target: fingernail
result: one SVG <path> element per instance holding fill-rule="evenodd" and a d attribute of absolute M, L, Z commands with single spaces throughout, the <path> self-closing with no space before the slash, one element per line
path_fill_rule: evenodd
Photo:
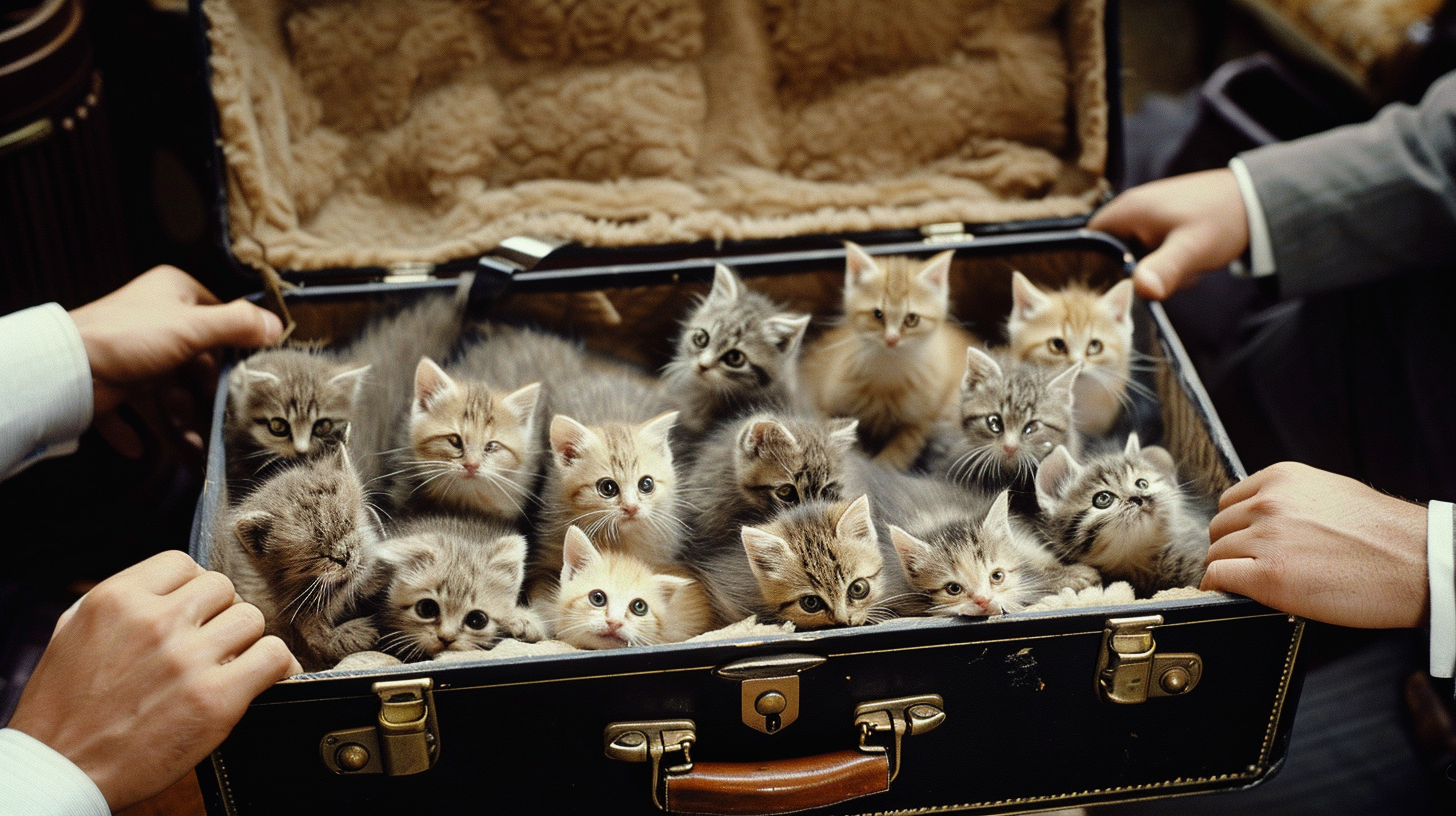
<path fill-rule="evenodd" d="M 272 312 L 265 309 L 263 313 L 265 336 L 268 343 L 276 342 L 283 332 L 283 326 L 280 318 Z"/>

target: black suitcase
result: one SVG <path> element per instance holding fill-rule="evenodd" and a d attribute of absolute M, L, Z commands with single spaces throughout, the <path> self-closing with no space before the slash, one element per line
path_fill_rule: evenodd
<path fill-rule="evenodd" d="M 1014 812 L 1235 789 L 1267 779 L 1282 762 L 1299 689 L 1301 621 L 1245 599 L 1189 592 L 1188 597 L 1024 613 L 982 620 L 907 618 L 869 627 L 591 652 L 412 664 L 383 670 L 327 671 L 285 680 L 259 697 L 225 743 L 198 770 L 210 813 L 221 814 L 523 807 L 539 812 L 828 813 Z M 784 238 L 753 232 L 642 246 L 512 237 L 464 257 L 442 257 L 430 246 L 413 262 L 365 249 L 354 254 L 380 261 L 339 268 L 326 241 L 317 252 L 269 224 L 236 143 L 268 132 L 236 130 L 236 110 L 220 104 L 218 209 L 230 253 L 246 273 L 273 264 L 300 287 L 271 295 L 286 307 L 299 338 L 346 338 L 372 314 L 426 292 L 453 289 L 461 272 L 472 271 L 471 315 L 524 319 L 581 335 L 589 345 L 657 364 L 691 295 L 705 291 L 716 261 L 735 267 L 750 285 L 804 310 L 832 312 L 842 278 L 845 237 L 878 254 L 923 254 L 955 248 L 956 315 L 984 336 L 996 338 L 1009 305 L 1011 267 L 1042 283 L 1079 279 L 1107 285 L 1130 273 L 1133 257 L 1118 241 L 1080 228 L 1085 219 L 1017 202 L 1006 210 L 1036 217 L 906 227 L 861 208 L 827 219 L 864 226 Z M 1159 304 L 1138 304 L 1136 340 L 1152 364 L 1140 376 L 1158 400 L 1126 419 L 1145 439 L 1169 448 L 1194 490 L 1211 497 L 1245 474 Z M 289 59 L 283 16 L 323 4 L 266 6 L 207 0 L 193 7 L 215 70 L 259 79 L 269 60 L 241 65 L 238 43 L 251 37 L 278 44 L 269 58 Z M 1065 35 L 1067 53 L 1084 57 L 1093 44 L 1103 62 L 1068 78 L 1071 97 L 1094 90 L 1116 110 L 1116 14 L 1089 0 L 1047 3 L 1049 24 L 1083 27 Z M 206 564 L 222 496 L 221 418 L 227 390 L 224 372 L 216 408 L 207 487 L 199 503 L 191 552 Z M 1116 126 L 1104 116 L 1100 123 L 1078 122 L 1105 140 L 1069 153 L 1068 165 L 1105 167 Z M 586 292 L 602 292 L 620 320 L 583 319 Z M 692 5 L 708 16 L 756 5 L 727 1 Z M 1062 194 L 1054 187 L 1021 195 L 1032 204 Z M 1094 179 L 1082 193 L 1092 202 L 1108 188 Z M 814 5 L 764 2 L 769 12 Z M 253 102 L 265 108 L 271 86 L 264 82 Z"/>

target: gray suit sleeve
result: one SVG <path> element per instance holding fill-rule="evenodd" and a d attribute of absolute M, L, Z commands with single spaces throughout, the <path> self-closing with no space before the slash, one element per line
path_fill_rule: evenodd
<path fill-rule="evenodd" d="M 1368 123 L 1348 126 L 1306 138 L 1256 149 L 1242 154 L 1266 215 L 1282 295 L 1293 297 L 1365 283 L 1402 273 L 1452 267 L 1456 262 L 1456 72 L 1434 83 L 1418 107 L 1391 104 Z"/>

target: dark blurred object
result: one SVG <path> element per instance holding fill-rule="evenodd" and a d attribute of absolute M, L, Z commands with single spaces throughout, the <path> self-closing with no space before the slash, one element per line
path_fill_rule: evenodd
<path fill-rule="evenodd" d="M 1418 102 L 1432 83 L 1445 74 L 1456 69 L 1456 3 L 1445 2 L 1427 25 L 1413 26 L 1408 36 L 1415 46 L 1393 75 L 1391 85 L 1384 94 L 1387 101 Z"/>
<path fill-rule="evenodd" d="M 85 25 L 81 0 L 45 0 L 39 3 L 6 3 L 0 20 L 0 176 L 0 314 L 54 299 L 70 309 L 122 285 L 133 274 L 105 107 L 105 88 Z"/>
<path fill-rule="evenodd" d="M 1425 671 L 1418 671 L 1408 677 L 1404 690 L 1406 705 L 1411 717 L 1418 748 L 1428 764 L 1433 795 L 1456 811 L 1456 708 L 1453 704 L 1449 681 L 1434 681 Z M 1437 688 L 1437 682 L 1443 682 L 1444 688 Z"/>

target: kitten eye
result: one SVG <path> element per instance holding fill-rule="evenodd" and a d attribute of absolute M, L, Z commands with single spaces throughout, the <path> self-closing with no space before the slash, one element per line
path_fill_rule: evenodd
<path fill-rule="evenodd" d="M 588 601 L 595 607 L 605 607 L 607 603 L 607 596 L 602 590 L 594 590 L 588 594 Z"/>
<path fill-rule="evenodd" d="M 731 349 L 720 358 L 723 363 L 731 368 L 740 368 L 746 363 L 746 357 L 739 349 Z"/>
<path fill-rule="evenodd" d="M 268 420 L 268 429 L 271 434 L 278 437 L 284 437 L 290 435 L 290 426 L 286 419 L 275 417 Z"/>
<path fill-rule="evenodd" d="M 807 613 L 814 614 L 823 611 L 826 605 L 820 597 L 811 595 L 802 597 L 799 601 L 800 607 Z"/>
<path fill-rule="evenodd" d="M 460 435 L 456 434 L 451 434 L 446 437 L 446 442 L 457 450 L 463 450 L 463 441 Z"/>
<path fill-rule="evenodd" d="M 655 488 L 655 483 L 652 477 L 648 476 L 645 476 L 640 479 L 638 486 L 639 492 L 644 493 L 644 494 L 653 492 Z"/>
<path fill-rule="evenodd" d="M 869 582 L 863 578 L 859 578 L 850 584 L 847 591 L 850 598 L 857 600 L 863 599 L 869 594 L 870 588 Z"/>
<path fill-rule="evenodd" d="M 708 345 L 709 339 L 709 334 L 705 330 L 699 329 L 694 332 L 691 336 L 692 343 L 699 348 L 704 348 Z"/>
<path fill-rule="evenodd" d="M 1111 505 L 1115 497 L 1110 491 L 1100 491 L 1093 496 L 1093 505 L 1099 509 L 1105 509 Z"/>
<path fill-rule="evenodd" d="M 1149 483 L 1147 479 L 1140 478 L 1135 481 L 1135 485 L 1138 489 L 1143 490 L 1148 489 Z"/>
<path fill-rule="evenodd" d="M 959 584 L 955 582 L 952 582 L 945 585 L 943 589 L 948 595 L 960 595 L 963 591 L 963 587 Z"/>
<path fill-rule="evenodd" d="M 485 445 L 484 450 L 488 454 L 497 452 L 502 449 L 503 446 L 498 441 L 492 440 Z"/>
<path fill-rule="evenodd" d="M 798 493 L 796 487 L 792 484 L 784 484 L 775 489 L 774 493 L 777 498 L 786 503 L 797 503 L 798 499 Z"/>
<path fill-rule="evenodd" d="M 1092 355 L 1099 354 L 1103 349 L 1103 344 L 1100 340 L 1094 339 L 1089 342 L 1087 349 L 1087 354 Z"/>
<path fill-rule="evenodd" d="M 998 435 L 1002 433 L 1004 429 L 1001 416 L 993 414 L 986 417 L 986 422 L 987 426 L 991 432 Z"/>
<path fill-rule="evenodd" d="M 1006 580 L 1006 571 L 998 569 L 991 572 L 990 577 L 990 583 L 993 585 L 1000 585 Z"/>
<path fill-rule="evenodd" d="M 420 617 L 429 620 L 433 620 L 439 616 L 440 611 L 437 601 L 427 598 L 419 601 L 415 604 L 414 609 L 415 613 Z"/>
<path fill-rule="evenodd" d="M 1068 350 L 1066 344 L 1062 338 L 1058 337 L 1054 337 L 1047 341 L 1048 347 L 1052 353 L 1059 355 L 1066 355 Z"/>
<path fill-rule="evenodd" d="M 649 609 L 648 605 L 643 599 L 639 598 L 633 600 L 629 606 L 630 611 L 637 616 L 645 616 Z"/>
<path fill-rule="evenodd" d="M 904 327 L 908 328 L 912 328 L 918 325 L 920 321 L 919 315 L 915 313 L 910 313 L 905 316 L 903 323 Z"/>
<path fill-rule="evenodd" d="M 481 630 L 485 629 L 489 621 L 488 617 L 483 611 L 477 610 L 473 610 L 465 616 L 464 621 L 465 626 L 474 630 Z"/>
<path fill-rule="evenodd" d="M 875 319 L 879 321 L 883 321 L 884 317 L 883 311 L 877 308 L 873 310 L 873 315 Z"/>
<path fill-rule="evenodd" d="M 595 485 L 596 489 L 600 496 L 607 498 L 612 498 L 617 496 L 620 492 L 619 485 L 613 479 L 607 478 L 602 478 Z"/>
<path fill-rule="evenodd" d="M 1032 435 L 1041 429 L 1042 423 L 1038 420 L 1032 420 L 1023 428 L 1022 435 Z"/>
<path fill-rule="evenodd" d="M 322 436 L 330 434 L 333 430 L 333 424 L 331 420 L 327 419 L 320 419 L 314 423 L 312 431 L 313 435 L 318 436 Z"/>

